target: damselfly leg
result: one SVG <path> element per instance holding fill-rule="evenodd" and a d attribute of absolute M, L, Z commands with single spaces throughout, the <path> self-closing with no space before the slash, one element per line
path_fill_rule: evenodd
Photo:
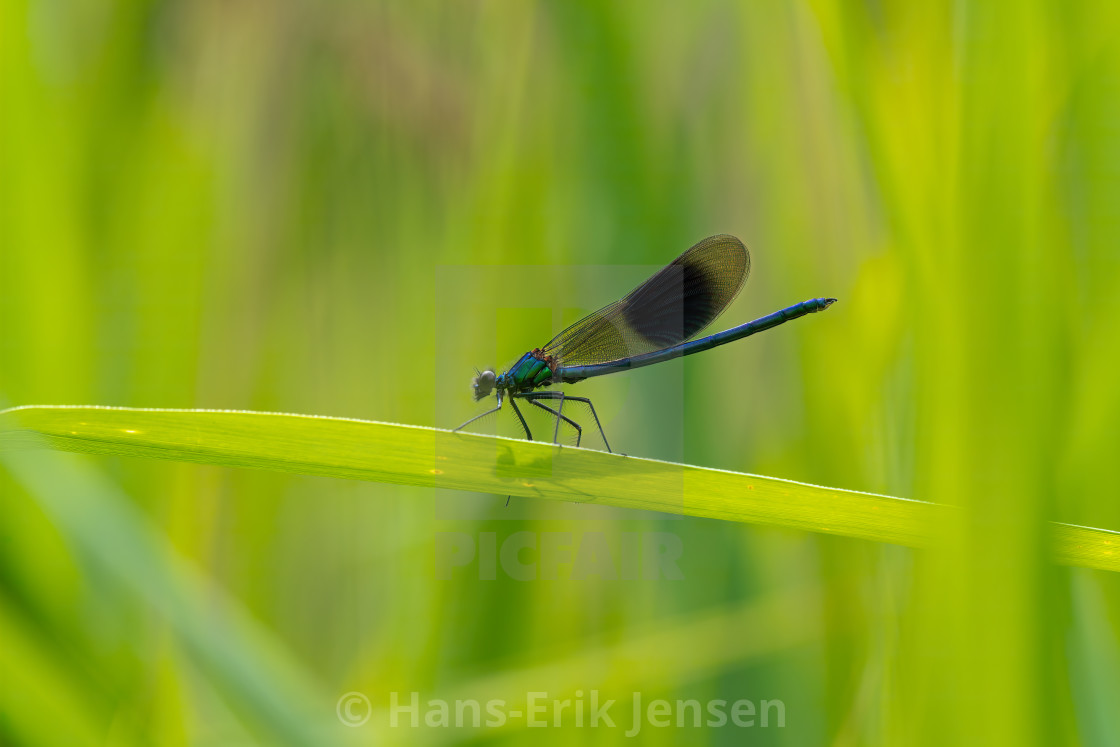
<path fill-rule="evenodd" d="M 573 397 L 565 394 L 559 391 L 539 391 L 537 392 L 530 392 L 513 395 L 519 398 L 530 400 L 555 400 L 581 402 L 588 406 L 603 439 L 606 448 L 608 452 L 613 453 L 603 430 L 595 409 L 589 398 L 579 397 Z M 555 410 L 555 414 L 560 415 Z"/>
<path fill-rule="evenodd" d="M 503 399 L 501 393 L 498 393 L 497 398 L 497 406 L 487 411 L 473 417 L 456 428 L 451 432 L 455 432 L 459 431 L 468 425 L 482 418 L 501 410 L 503 403 Z"/>
<path fill-rule="evenodd" d="M 559 412 L 533 399 L 527 400 L 533 405 L 557 417 L 557 427 L 554 433 L 554 443 L 558 443 L 558 425 L 560 420 L 562 420 L 575 429 L 577 433 L 577 441 L 576 446 L 579 447 L 582 434 L 582 429 L 580 425 L 568 417 L 563 415 Z"/>

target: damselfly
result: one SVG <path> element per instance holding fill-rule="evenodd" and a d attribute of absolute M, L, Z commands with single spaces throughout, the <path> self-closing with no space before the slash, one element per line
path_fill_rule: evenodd
<path fill-rule="evenodd" d="M 579 446 L 583 428 L 562 412 L 567 400 L 587 404 L 609 452 L 610 447 L 590 399 L 570 396 L 559 390 L 539 391 L 552 385 L 573 384 L 588 378 L 633 369 L 700 352 L 761 332 L 802 316 L 828 308 L 836 298 L 813 298 L 720 333 L 693 340 L 694 336 L 716 319 L 739 293 L 750 271 L 750 256 L 742 241 L 730 235 L 718 235 L 702 240 L 620 300 L 585 317 L 560 333 L 545 346 L 526 353 L 500 376 L 491 369 L 478 372 L 472 383 L 475 401 L 496 393 L 497 406 L 461 424 L 456 431 L 487 415 L 499 411 L 508 399 L 529 441 L 533 437 L 516 401 L 520 400 L 546 411 L 555 417 L 553 441 L 557 443 L 561 421 L 575 429 Z"/>

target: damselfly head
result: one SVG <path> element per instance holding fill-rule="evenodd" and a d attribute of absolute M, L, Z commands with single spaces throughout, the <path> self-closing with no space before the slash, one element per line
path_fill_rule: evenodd
<path fill-rule="evenodd" d="M 472 388 L 474 392 L 474 397 L 476 401 L 483 399 L 491 393 L 494 388 L 496 380 L 496 373 L 492 370 L 488 369 L 483 371 L 474 377 L 472 383 Z"/>

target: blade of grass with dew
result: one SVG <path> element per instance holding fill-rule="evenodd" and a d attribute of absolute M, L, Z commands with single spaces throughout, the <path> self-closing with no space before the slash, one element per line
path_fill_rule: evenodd
<path fill-rule="evenodd" d="M 931 546 L 946 521 L 954 520 L 956 510 L 944 505 L 806 484 L 787 480 L 645 459 L 584 449 L 413 426 L 330 417 L 237 411 L 145 409 L 84 406 L 25 406 L 0 412 L 0 449 L 45 447 L 72 452 L 146 457 L 237 467 L 278 470 L 303 474 L 599 504 L 791 528 L 915 547 Z M 1055 556 L 1060 563 L 1120 571 L 1120 533 L 1057 523 L 1054 534 Z"/>

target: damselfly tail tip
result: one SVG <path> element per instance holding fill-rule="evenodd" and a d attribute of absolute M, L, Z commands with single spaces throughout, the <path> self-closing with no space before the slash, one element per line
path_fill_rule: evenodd
<path fill-rule="evenodd" d="M 827 308 L 833 304 L 838 300 L 835 298 L 825 298 L 824 301 L 824 307 L 822 308 Z"/>

